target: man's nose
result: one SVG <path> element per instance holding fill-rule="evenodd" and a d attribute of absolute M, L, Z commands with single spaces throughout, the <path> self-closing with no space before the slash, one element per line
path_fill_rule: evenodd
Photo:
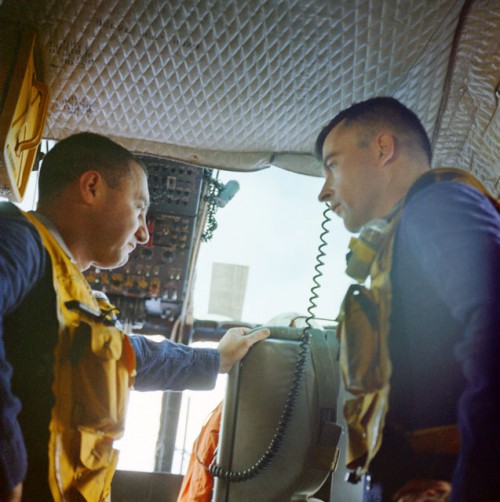
<path fill-rule="evenodd" d="M 150 237 L 146 221 L 142 221 L 135 235 L 138 243 L 142 245 L 147 243 L 149 241 L 149 237 Z"/>
<path fill-rule="evenodd" d="M 333 196 L 333 189 L 329 186 L 328 181 L 325 181 L 325 182 L 318 196 L 318 200 L 321 202 L 328 202 L 332 200 Z"/>

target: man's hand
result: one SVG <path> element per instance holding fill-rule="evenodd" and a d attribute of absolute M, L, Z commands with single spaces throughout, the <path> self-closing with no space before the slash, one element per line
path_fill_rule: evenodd
<path fill-rule="evenodd" d="M 3 495 L 1 493 L 0 496 L 0 502 L 21 502 L 22 492 L 22 483 L 17 484 L 12 490 Z"/>
<path fill-rule="evenodd" d="M 403 486 L 393 497 L 394 502 L 448 502 L 451 491 L 451 487 L 450 483 L 446 481 L 430 480 L 419 480 L 417 481 L 412 481 Z"/>
<path fill-rule="evenodd" d="M 234 364 L 241 360 L 247 353 L 251 346 L 260 341 L 268 337 L 270 333 L 268 329 L 262 329 L 255 331 L 248 335 L 246 334 L 251 330 L 248 328 L 230 328 L 221 339 L 217 347 L 221 355 L 219 373 L 227 373 L 230 371 Z"/>

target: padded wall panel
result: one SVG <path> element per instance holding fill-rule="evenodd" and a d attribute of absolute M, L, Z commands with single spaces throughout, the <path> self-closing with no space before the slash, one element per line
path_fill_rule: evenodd
<path fill-rule="evenodd" d="M 450 90 L 435 144 L 435 165 L 452 165 L 466 168 L 481 179 L 495 194 L 500 195 L 500 2 L 493 0 L 481 0 L 473 3 L 467 17 L 454 62 Z"/>

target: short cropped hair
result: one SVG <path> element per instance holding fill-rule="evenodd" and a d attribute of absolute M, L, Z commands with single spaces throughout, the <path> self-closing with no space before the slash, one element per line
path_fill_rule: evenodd
<path fill-rule="evenodd" d="M 133 161 L 139 164 L 147 175 L 146 166 L 128 150 L 111 140 L 98 134 L 87 132 L 81 132 L 68 137 L 58 142 L 45 156 L 42 162 L 38 184 L 40 200 L 48 200 L 62 191 L 71 183 L 76 180 L 86 171 L 95 170 L 101 174 L 109 186 L 116 187 L 122 179 L 131 173 Z"/>
<path fill-rule="evenodd" d="M 383 125 L 388 126 L 397 131 L 399 131 L 413 139 L 414 144 L 424 152 L 430 166 L 432 159 L 432 151 L 430 142 L 427 134 L 420 120 L 416 114 L 397 100 L 391 97 L 376 97 L 362 102 L 356 103 L 339 113 L 322 129 L 317 138 L 315 146 L 315 154 L 321 161 L 323 146 L 328 135 L 342 120 L 346 126 L 354 124 L 359 124 L 363 126 L 371 127 Z"/>

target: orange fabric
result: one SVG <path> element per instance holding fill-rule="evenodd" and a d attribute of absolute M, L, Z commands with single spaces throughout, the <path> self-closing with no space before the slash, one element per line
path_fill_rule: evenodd
<path fill-rule="evenodd" d="M 216 448 L 218 443 L 222 410 L 222 401 L 212 412 L 208 419 L 202 428 L 200 434 L 194 444 L 186 474 L 183 480 L 177 502 L 211 502 L 214 479 L 207 469 L 214 457 Z"/>

